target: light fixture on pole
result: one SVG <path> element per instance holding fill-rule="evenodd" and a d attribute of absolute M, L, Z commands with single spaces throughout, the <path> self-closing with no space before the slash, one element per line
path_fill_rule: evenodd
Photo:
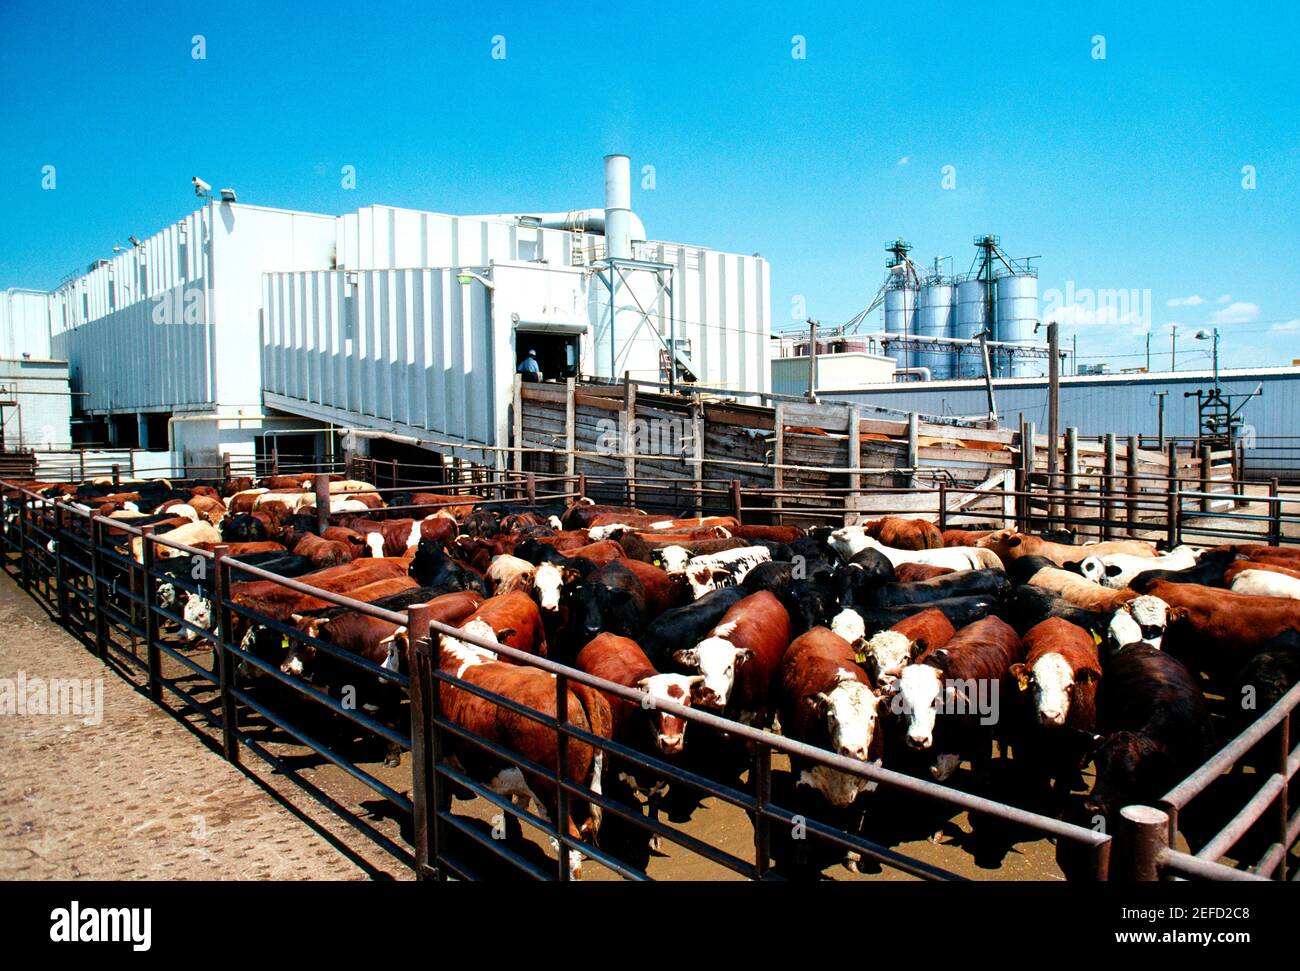
<path fill-rule="evenodd" d="M 478 282 L 486 288 L 490 290 L 494 290 L 494 283 L 489 279 L 480 274 L 467 269 L 462 269 L 457 272 L 457 282 L 462 285 L 468 285 L 474 282 Z"/>
<path fill-rule="evenodd" d="M 1197 332 L 1195 336 L 1196 340 L 1213 340 L 1212 350 L 1214 381 L 1214 386 L 1217 393 L 1220 387 L 1219 380 L 1219 346 L 1220 336 L 1217 327 L 1210 330 L 1202 329 Z"/>

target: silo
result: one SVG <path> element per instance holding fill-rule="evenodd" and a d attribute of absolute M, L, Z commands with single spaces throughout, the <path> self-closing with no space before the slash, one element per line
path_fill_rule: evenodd
<path fill-rule="evenodd" d="M 954 336 L 953 313 L 954 287 L 942 278 L 933 278 L 920 290 L 915 332 L 917 337 L 937 337 L 948 338 Z M 952 356 L 950 351 L 936 351 L 918 352 L 916 363 L 930 368 L 933 380 L 944 380 L 952 377 Z"/>
<path fill-rule="evenodd" d="M 997 340 L 1023 344 L 1035 344 L 1034 326 L 1038 318 L 1038 284 L 1036 273 L 1018 273 L 1000 277 L 997 281 L 996 328 Z M 1007 376 L 1020 377 L 1042 374 L 1041 361 L 1017 356 L 1012 364 L 1000 373 Z"/>
<path fill-rule="evenodd" d="M 915 285 L 906 279 L 886 290 L 884 306 L 885 322 L 885 332 L 890 335 L 910 336 L 915 334 L 917 295 L 918 291 Z M 893 345 L 887 353 L 895 360 L 897 368 L 904 368 L 916 365 L 914 352 L 904 345 Z"/>
<path fill-rule="evenodd" d="M 985 282 L 975 279 L 958 283 L 956 290 L 957 300 L 953 336 L 962 339 L 973 339 L 985 328 L 987 316 Z M 981 377 L 983 373 L 983 365 L 977 344 L 962 349 L 957 377 L 966 379 Z"/>

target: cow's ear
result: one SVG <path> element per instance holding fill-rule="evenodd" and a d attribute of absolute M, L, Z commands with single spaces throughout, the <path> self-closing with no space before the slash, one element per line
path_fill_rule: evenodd
<path fill-rule="evenodd" d="M 910 659 L 914 661 L 923 654 L 926 649 L 927 645 L 924 639 L 913 640 L 910 652 Z"/>
<path fill-rule="evenodd" d="M 1089 668 L 1081 668 L 1076 673 L 1076 683 L 1086 685 L 1096 683 L 1099 679 L 1099 674 L 1096 670 Z"/>
<path fill-rule="evenodd" d="M 517 629 L 513 628 L 506 628 L 496 632 L 498 643 L 503 643 L 518 633 Z"/>
<path fill-rule="evenodd" d="M 1166 611 L 1166 624 L 1174 622 L 1187 620 L 1190 615 L 1189 609 L 1184 607 L 1168 607 Z"/>
<path fill-rule="evenodd" d="M 687 666 L 691 666 L 697 663 L 698 655 L 693 647 L 688 649 L 683 649 L 673 652 L 672 657 L 675 663 Z"/>
<path fill-rule="evenodd" d="M 738 649 L 735 653 L 735 663 L 737 665 L 751 661 L 754 657 L 754 651 L 747 649 Z"/>
<path fill-rule="evenodd" d="M 1010 672 L 1017 682 L 1018 690 L 1023 692 L 1028 689 L 1029 683 L 1029 671 L 1027 667 L 1024 663 L 1018 662 L 1011 666 Z"/>
<path fill-rule="evenodd" d="M 1006 545 L 1011 548 L 1021 545 L 1023 539 L 1018 535 L 1012 535 L 1007 541 Z"/>

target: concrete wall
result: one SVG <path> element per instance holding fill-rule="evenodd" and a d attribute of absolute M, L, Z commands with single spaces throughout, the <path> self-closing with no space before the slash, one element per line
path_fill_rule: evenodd
<path fill-rule="evenodd" d="M 68 368 L 64 362 L 45 360 L 16 360 L 0 359 L 0 387 L 4 388 L 3 398 L 16 400 L 16 406 L 4 406 L 3 411 L 5 448 L 15 449 L 22 445 L 26 447 L 66 447 L 71 441 L 70 422 L 71 400 L 69 393 Z"/>

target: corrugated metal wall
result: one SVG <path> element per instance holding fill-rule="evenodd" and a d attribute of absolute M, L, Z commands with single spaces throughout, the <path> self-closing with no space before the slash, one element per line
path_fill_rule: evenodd
<path fill-rule="evenodd" d="M 14 392 L 17 406 L 4 408 L 4 440 L 6 447 L 17 448 L 20 443 L 29 447 L 65 446 L 71 441 L 70 418 L 71 400 L 68 394 L 67 368 L 63 364 L 45 361 L 3 360 L 0 364 L 0 383 Z"/>
<path fill-rule="evenodd" d="M 377 427 L 388 421 L 430 433 L 427 437 L 495 445 L 498 417 L 495 348 L 484 288 L 460 286 L 452 270 L 408 269 L 267 274 L 265 279 L 264 384 L 267 393 L 285 397 L 290 407 L 327 418 Z"/>
<path fill-rule="evenodd" d="M 1085 436 L 1142 434 L 1157 435 L 1157 391 L 1165 391 L 1165 435 L 1196 436 L 1198 420 L 1196 398 L 1184 398 L 1185 392 L 1213 387 L 1210 372 L 1190 372 L 1175 375 L 1070 377 L 1062 379 L 1060 428 L 1074 426 Z M 1297 435 L 1296 415 L 1300 413 L 1300 368 L 1272 368 L 1221 371 L 1221 384 L 1230 394 L 1246 394 L 1263 384 L 1263 396 L 1244 405 L 1241 415 L 1259 437 Z M 987 397 L 983 382 L 909 383 L 871 391 L 826 391 L 824 395 L 840 400 L 860 401 L 905 411 L 952 416 L 978 416 L 987 414 Z M 1047 427 L 1047 381 L 994 381 L 997 407 L 1004 424 L 1017 425 L 1020 415 L 1035 422 L 1040 433 Z"/>
<path fill-rule="evenodd" d="M 19 359 L 26 355 L 33 359 L 47 359 L 51 357 L 49 306 L 48 294 L 42 292 L 15 288 L 0 292 L 0 358 Z"/>

